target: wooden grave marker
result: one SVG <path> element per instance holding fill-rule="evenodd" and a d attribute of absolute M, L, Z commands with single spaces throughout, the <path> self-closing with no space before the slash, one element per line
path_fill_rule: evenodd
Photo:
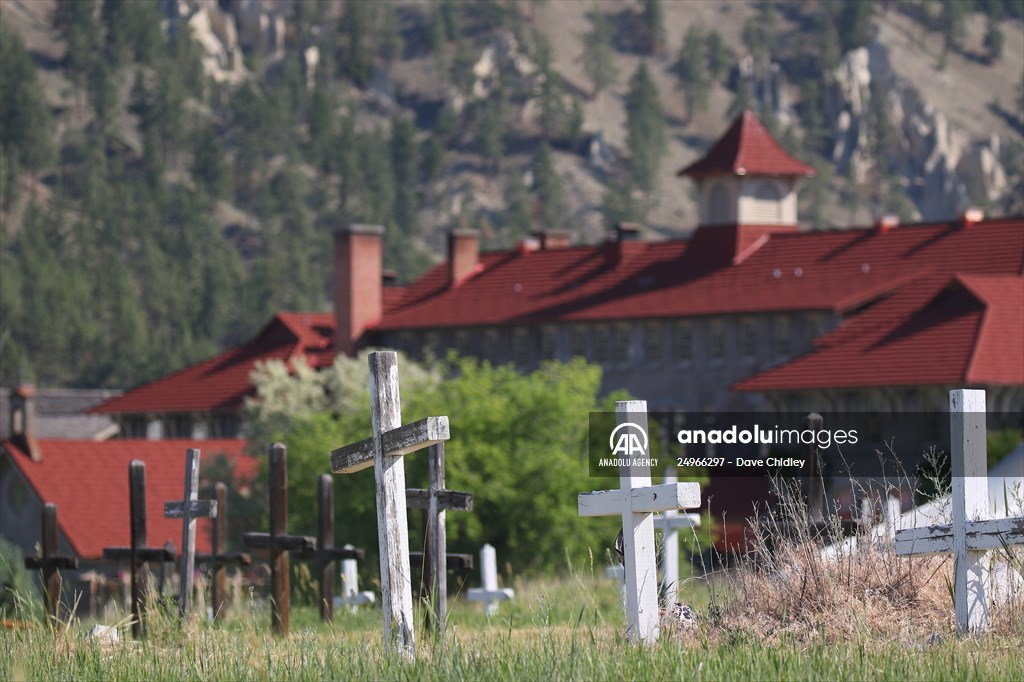
<path fill-rule="evenodd" d="M 186 459 L 183 500 L 179 501 L 164 502 L 164 517 L 172 519 L 180 518 L 182 522 L 182 537 L 179 572 L 179 615 L 186 623 L 190 615 L 191 600 L 194 582 L 196 525 L 198 518 L 215 518 L 217 514 L 216 500 L 198 499 L 199 474 L 201 451 L 197 448 L 189 448 L 186 452 Z"/>
<path fill-rule="evenodd" d="M 110 560 L 129 562 L 131 574 L 130 585 L 133 638 L 144 638 L 146 633 L 146 586 L 143 579 L 148 561 L 173 562 L 176 558 L 172 547 L 147 548 L 145 474 L 145 463 L 139 460 L 132 460 L 129 465 L 129 495 L 130 547 L 107 547 L 103 549 L 103 558 Z"/>
<path fill-rule="evenodd" d="M 373 466 L 375 474 L 376 501 L 385 646 L 390 651 L 396 646 L 406 657 L 413 657 L 415 650 L 414 620 L 411 585 L 404 455 L 449 439 L 448 417 L 430 417 L 402 426 L 397 356 L 394 351 L 377 351 L 369 354 L 369 386 L 373 436 L 357 443 L 336 449 L 331 454 L 331 469 L 333 473 L 351 473 Z"/>
<path fill-rule="evenodd" d="M 365 556 L 365 551 L 347 544 L 339 548 L 334 547 L 333 477 L 329 474 L 322 474 L 318 480 L 318 527 L 317 546 L 315 550 L 304 552 L 302 558 L 316 561 L 319 567 L 320 579 L 320 611 L 322 621 L 329 622 L 333 620 L 335 569 L 335 561 L 362 560 Z"/>
<path fill-rule="evenodd" d="M 212 567 L 213 577 L 211 588 L 211 606 L 214 620 L 221 620 L 226 612 L 227 600 L 226 580 L 227 566 L 233 564 L 248 566 L 252 564 L 251 554 L 244 552 L 227 552 L 226 543 L 228 524 L 226 485 L 218 481 L 215 486 L 215 498 L 217 513 L 212 532 L 212 553 L 199 553 L 195 555 L 195 563 Z"/>
<path fill-rule="evenodd" d="M 952 488 L 952 523 L 900 530 L 895 532 L 895 550 L 897 555 L 918 556 L 952 553 L 954 560 L 954 604 L 956 628 L 960 634 L 977 634 L 990 627 L 990 598 L 988 592 L 991 578 L 987 551 L 1024 544 L 1024 517 L 989 519 L 989 507 L 986 453 L 986 404 L 984 390 L 956 389 L 949 392 L 950 413 Z"/>
<path fill-rule="evenodd" d="M 270 555 L 272 603 L 271 621 L 274 634 L 287 635 L 289 630 L 290 604 L 289 551 L 310 552 L 316 550 L 316 539 L 309 536 L 289 535 L 287 529 L 287 450 L 283 443 L 273 443 L 269 451 L 269 498 L 270 532 L 248 532 L 243 534 L 243 544 L 251 549 L 269 549 Z"/>
<path fill-rule="evenodd" d="M 445 512 L 450 511 L 472 511 L 473 498 L 470 493 L 452 491 L 445 489 L 444 442 L 431 445 L 428 451 L 428 489 L 407 489 L 407 507 L 423 510 L 426 518 L 426 531 L 424 580 L 434 607 L 433 615 L 428 612 L 428 625 L 432 624 L 436 632 L 444 632 L 447 620 L 447 559 L 452 556 L 454 563 L 459 561 L 457 555 L 447 555 Z"/>
<path fill-rule="evenodd" d="M 358 606 L 375 603 L 375 594 L 371 591 L 359 591 L 357 564 L 356 559 L 342 559 L 342 596 L 334 597 L 334 607 L 348 606 L 351 613 L 356 613 Z"/>
<path fill-rule="evenodd" d="M 57 506 L 53 503 L 45 503 L 41 514 L 42 526 L 41 557 L 26 557 L 23 562 L 27 570 L 42 570 L 46 611 L 56 622 L 60 620 L 60 613 L 62 578 L 59 569 L 73 570 L 78 568 L 77 557 L 59 555 L 59 535 L 57 517 Z"/>
<path fill-rule="evenodd" d="M 660 511 L 700 507 L 700 489 L 698 483 L 671 483 L 653 486 L 650 478 L 646 401 L 620 401 L 616 403 L 617 421 L 616 431 L 629 438 L 627 445 L 628 466 L 620 467 L 620 489 L 578 494 L 578 508 L 580 516 L 621 516 L 623 529 L 623 549 L 625 573 L 627 636 L 632 643 L 654 644 L 659 636 L 658 587 L 653 514 Z"/>
<path fill-rule="evenodd" d="M 468 592 L 468 600 L 483 602 L 485 613 L 488 618 L 493 617 L 497 612 L 499 602 L 514 599 L 514 590 L 510 588 L 498 588 L 497 581 L 496 552 L 493 546 L 485 543 L 480 552 L 482 588 L 470 588 Z"/>

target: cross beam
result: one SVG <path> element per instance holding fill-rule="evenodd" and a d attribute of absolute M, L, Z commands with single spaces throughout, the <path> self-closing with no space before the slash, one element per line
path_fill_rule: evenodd
<path fill-rule="evenodd" d="M 616 403 L 617 428 L 627 425 L 637 437 L 635 448 L 628 453 L 629 465 L 620 468 L 620 489 L 578 494 L 578 507 L 580 516 L 621 516 L 623 529 L 627 628 L 627 637 L 634 643 L 652 644 L 657 641 L 659 633 L 658 586 L 655 548 L 653 512 L 700 507 L 700 489 L 697 483 L 671 483 L 652 486 L 648 462 L 647 433 L 648 418 L 645 401 L 620 401 Z"/>
<path fill-rule="evenodd" d="M 196 553 L 194 563 L 213 567 L 213 579 L 211 587 L 213 618 L 218 621 L 224 617 L 227 601 L 226 578 L 227 566 L 233 564 L 248 566 L 252 564 L 251 554 L 244 552 L 226 552 L 227 527 L 227 506 L 226 485 L 219 481 L 215 486 L 215 497 L 217 512 L 212 534 L 212 553 Z"/>
<path fill-rule="evenodd" d="M 189 619 L 194 576 L 195 558 L 195 539 L 197 519 L 203 517 L 212 518 L 217 516 L 217 505 L 215 500 L 198 500 L 198 493 L 201 452 L 199 448 L 189 448 L 186 452 L 186 459 L 183 500 L 174 502 L 164 502 L 164 518 L 180 518 L 182 522 L 182 538 L 179 574 L 179 616 L 185 621 Z"/>
<path fill-rule="evenodd" d="M 414 617 L 412 602 L 408 537 L 404 455 L 449 439 L 448 417 L 430 417 L 402 427 L 397 355 L 394 351 L 371 352 L 368 358 L 371 407 L 372 438 L 334 450 L 331 455 L 331 469 L 333 473 L 351 473 L 373 465 L 375 474 L 377 519 L 381 573 L 381 583 L 385 644 L 387 650 L 397 650 L 410 659 L 415 653 Z"/>
<path fill-rule="evenodd" d="M 952 554 L 954 558 L 954 604 L 956 627 L 959 633 L 979 633 L 990 626 L 988 586 L 990 574 L 986 551 L 1024 544 L 1024 517 L 988 520 L 989 510 L 986 445 L 986 415 L 985 392 L 981 390 L 958 389 L 950 391 L 950 412 L 952 487 L 952 523 L 922 528 L 899 530 L 895 532 L 895 550 L 898 555 L 913 555 Z"/>
<path fill-rule="evenodd" d="M 25 568 L 31 570 L 41 570 L 43 574 L 43 583 L 45 590 L 45 600 L 47 613 L 56 621 L 60 621 L 60 610 L 62 579 L 58 569 L 77 569 L 78 561 L 76 557 L 63 556 L 59 554 L 57 507 L 54 503 L 46 503 L 42 511 L 42 532 L 42 557 L 28 557 L 24 559 Z"/>

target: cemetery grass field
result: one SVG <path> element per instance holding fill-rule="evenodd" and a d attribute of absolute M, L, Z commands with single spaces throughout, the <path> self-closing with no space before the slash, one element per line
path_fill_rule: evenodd
<path fill-rule="evenodd" d="M 76 621 L 69 627 L 52 628 L 38 622 L 32 628 L 0 630 L 0 679 L 153 680 L 337 679 L 434 680 L 800 679 L 999 680 L 1024 679 L 1024 626 L 1018 621 L 979 638 L 955 638 L 951 618 L 917 622 L 910 612 L 903 623 L 871 623 L 871 610 L 842 613 L 819 612 L 817 621 L 807 613 L 794 615 L 793 627 L 773 628 L 762 623 L 709 619 L 714 599 L 728 604 L 744 597 L 727 577 L 711 592 L 703 581 L 693 581 L 684 588 L 683 597 L 702 618 L 697 628 L 683 632 L 663 629 L 661 641 L 650 650 L 629 646 L 623 634 L 623 616 L 616 585 L 603 577 L 601 566 L 558 580 L 514 581 L 516 600 L 502 604 L 496 617 L 488 622 L 480 607 L 461 596 L 451 602 L 449 633 L 444 645 L 432 639 L 422 622 L 418 623 L 416 660 L 408 663 L 384 652 L 379 605 L 353 614 L 339 608 L 331 625 L 322 624 L 314 606 L 292 606 L 291 635 L 284 640 L 270 634 L 268 605 L 252 598 L 222 624 L 194 624 L 183 631 L 171 611 L 152 613 L 146 642 L 132 642 L 124 619 L 119 644 L 107 645 L 85 639 L 92 622 Z"/>

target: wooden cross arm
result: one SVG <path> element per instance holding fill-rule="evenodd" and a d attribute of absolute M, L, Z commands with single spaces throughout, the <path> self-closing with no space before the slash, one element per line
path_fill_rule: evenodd
<path fill-rule="evenodd" d="M 686 483 L 671 483 L 638 488 L 629 491 L 629 509 L 634 513 L 649 513 L 677 509 L 700 508 L 700 489 L 698 483 L 688 482 Z M 578 494 L 578 507 L 579 515 L 585 517 L 617 515 L 624 511 L 624 497 L 627 493 L 620 490 L 590 492 Z"/>
<path fill-rule="evenodd" d="M 309 553 L 322 560 L 354 559 L 361 560 L 365 560 L 365 550 L 361 548 L 355 548 L 350 545 L 346 545 L 342 547 L 321 548 Z"/>
<path fill-rule="evenodd" d="M 425 418 L 383 433 L 381 437 L 383 451 L 390 456 L 401 456 L 449 439 L 449 422 L 446 416 Z M 331 454 L 331 471 L 336 474 L 352 473 L 373 466 L 374 460 L 373 439 L 370 438 L 333 450 Z"/>
<path fill-rule="evenodd" d="M 252 564 L 252 559 L 251 554 L 244 552 L 233 552 L 216 555 L 217 554 L 199 553 L 195 555 L 195 563 L 217 566 L 232 564 L 236 563 L 240 565 L 248 566 Z"/>
<path fill-rule="evenodd" d="M 77 557 L 55 556 L 57 557 L 26 557 L 24 560 L 25 568 L 30 570 L 52 568 L 73 570 L 78 568 L 78 561 Z"/>
<path fill-rule="evenodd" d="M 143 548 L 135 550 L 136 558 L 138 562 L 158 561 L 171 562 L 175 561 L 177 557 L 175 552 L 171 549 L 163 548 Z M 129 561 L 131 558 L 131 547 L 109 547 L 103 549 L 103 559 L 119 561 Z"/>
<path fill-rule="evenodd" d="M 243 545 L 253 549 L 273 549 L 302 552 L 315 552 L 317 544 L 315 537 L 308 536 L 282 535 L 275 536 L 272 548 L 270 534 L 266 532 L 248 532 L 243 534 Z"/>
<path fill-rule="evenodd" d="M 451 511 L 472 511 L 473 505 L 473 495 L 470 493 L 447 490 L 437 490 L 436 494 L 440 510 Z M 429 509 L 430 491 L 426 489 L 406 489 L 407 507 L 417 509 Z"/>
<path fill-rule="evenodd" d="M 1024 544 L 1024 517 L 967 522 L 966 530 L 967 551 L 983 551 L 1000 549 L 1007 546 Z M 895 535 L 895 550 L 897 555 L 926 555 L 948 553 L 952 547 L 953 534 L 951 524 L 943 524 L 935 526 L 898 530 Z"/>
<path fill-rule="evenodd" d="M 474 558 L 472 554 L 452 553 L 446 553 L 447 570 L 452 571 L 468 571 L 473 569 L 474 565 Z M 414 551 L 409 554 L 411 563 L 418 563 L 422 565 L 424 557 L 423 551 Z"/>
<path fill-rule="evenodd" d="M 216 517 L 217 513 L 217 507 L 216 500 L 205 499 L 201 500 L 192 500 L 190 506 L 190 516 L 194 518 L 201 517 Z M 164 517 L 170 519 L 183 518 L 183 501 L 164 502 Z"/>

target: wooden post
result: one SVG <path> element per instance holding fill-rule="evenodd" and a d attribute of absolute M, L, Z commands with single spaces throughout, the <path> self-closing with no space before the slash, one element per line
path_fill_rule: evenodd
<path fill-rule="evenodd" d="M 179 574 L 179 614 L 183 621 L 188 621 L 193 588 L 195 561 L 195 536 L 197 519 L 203 517 L 215 518 L 217 514 L 216 501 L 198 499 L 199 472 L 201 453 L 198 448 L 188 448 L 186 454 L 186 462 L 184 484 L 184 495 L 182 501 L 164 503 L 164 514 L 165 518 L 182 518 L 182 547 Z"/>
<path fill-rule="evenodd" d="M 990 625 L 988 589 L 990 578 L 986 554 L 989 550 L 1024 544 L 1024 517 L 989 520 L 986 451 L 986 408 L 984 390 L 957 389 L 950 392 L 950 418 L 952 461 L 952 523 L 896 531 L 896 554 L 904 555 L 954 554 L 954 606 L 957 631 L 962 634 L 983 632 Z"/>
<path fill-rule="evenodd" d="M 211 566 L 213 570 L 213 577 L 211 589 L 211 600 L 214 621 L 224 619 L 227 606 L 227 568 L 228 564 L 251 565 L 252 557 L 248 552 L 227 552 L 226 543 L 228 524 L 226 485 L 219 481 L 215 486 L 215 499 L 217 507 L 217 515 L 214 522 L 212 537 L 212 554 L 199 553 L 195 554 L 195 564 Z"/>
<path fill-rule="evenodd" d="M 146 587 L 144 578 L 147 561 L 175 561 L 174 547 L 151 548 L 147 547 L 145 475 L 145 463 L 139 460 L 132 460 L 129 466 L 129 499 L 130 547 L 105 547 L 102 552 L 105 559 L 120 561 L 126 560 L 130 563 L 131 583 L 132 636 L 138 639 L 146 636 Z"/>
<path fill-rule="evenodd" d="M 351 473 L 373 465 L 375 474 L 385 645 L 388 651 L 398 650 L 410 658 L 414 656 L 415 646 L 408 539 L 404 455 L 448 439 L 448 421 L 446 417 L 430 417 L 408 425 L 402 426 L 397 360 L 397 355 L 394 351 L 371 352 L 368 359 L 373 436 L 369 439 L 334 450 L 331 454 L 331 468 L 333 473 Z"/>
<path fill-rule="evenodd" d="M 23 561 L 27 570 L 42 570 L 45 602 L 47 612 L 56 622 L 60 622 L 60 613 L 62 578 L 58 569 L 76 569 L 78 565 L 77 558 L 60 555 L 56 504 L 46 503 L 42 511 L 42 528 L 41 557 L 28 557 Z"/>
<path fill-rule="evenodd" d="M 330 474 L 322 474 L 318 480 L 318 511 L 319 515 L 318 532 L 318 549 L 323 550 L 329 550 L 334 548 L 333 489 L 333 481 Z M 334 581 L 335 562 L 332 557 L 326 556 L 320 561 L 320 612 L 322 621 L 330 623 L 333 619 Z"/>
<path fill-rule="evenodd" d="M 825 496 L 823 474 L 823 462 L 821 461 L 820 450 L 815 437 L 809 447 L 810 470 L 807 485 L 807 504 L 808 522 L 817 530 L 825 523 L 824 508 Z M 807 428 L 816 434 L 823 428 L 823 417 L 817 413 L 809 413 L 806 418 Z"/>
<path fill-rule="evenodd" d="M 581 516 L 621 515 L 623 530 L 623 551 L 625 571 L 627 635 L 632 643 L 654 644 L 659 636 L 658 586 L 655 550 L 653 512 L 700 507 L 700 491 L 697 483 L 674 483 L 652 486 L 649 471 L 646 401 L 621 401 L 616 404 L 617 422 L 610 445 L 613 454 L 620 454 L 614 440 L 617 432 L 621 442 L 626 442 L 628 465 L 620 468 L 620 489 L 579 494 L 578 507 Z"/>

